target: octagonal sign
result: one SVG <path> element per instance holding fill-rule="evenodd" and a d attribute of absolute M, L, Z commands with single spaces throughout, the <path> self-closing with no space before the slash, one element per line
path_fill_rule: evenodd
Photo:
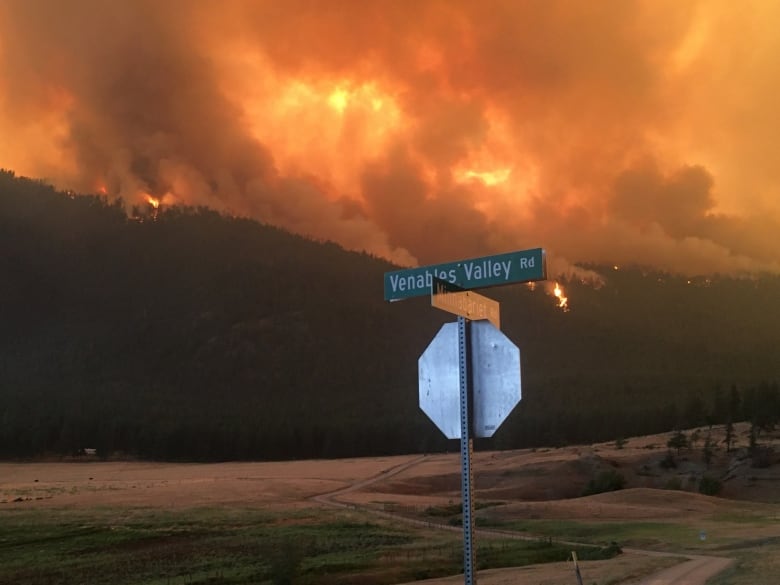
<path fill-rule="evenodd" d="M 473 431 L 475 437 L 491 437 L 521 399 L 520 366 L 519 349 L 499 330 L 488 321 L 473 321 L 471 325 L 471 362 L 473 386 Z M 440 330 L 418 360 L 419 402 L 420 408 L 450 440 L 460 438 L 460 391 L 457 323 L 447 323 Z"/>
<path fill-rule="evenodd" d="M 456 439 L 461 437 L 459 400 L 460 396 L 459 379 L 458 332 L 457 323 L 445 323 L 418 360 L 419 404 L 420 408 L 449 439 Z"/>
<path fill-rule="evenodd" d="M 475 437 L 491 437 L 508 416 L 521 399 L 520 351 L 516 345 L 491 323 L 487 320 L 471 322 L 471 333 L 474 406 L 473 428 Z"/>

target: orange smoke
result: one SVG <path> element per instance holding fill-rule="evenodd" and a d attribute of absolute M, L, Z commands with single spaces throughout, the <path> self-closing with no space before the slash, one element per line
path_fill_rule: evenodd
<path fill-rule="evenodd" d="M 427 2 L 333 0 L 329 2 L 230 0 L 97 2 L 93 0 L 9 0 L 0 4 L 0 166 L 52 180 L 62 187 L 89 192 L 99 176 L 108 194 L 137 205 L 150 193 L 172 202 L 209 206 L 224 212 L 251 216 L 318 239 L 328 239 L 405 264 L 436 262 L 538 246 L 547 247 L 553 276 L 594 277 L 575 264 L 646 265 L 683 273 L 780 271 L 780 172 L 774 144 L 780 129 L 774 97 L 780 89 L 780 4 L 769 2 L 609 0 L 599 3 L 438 0 Z"/>

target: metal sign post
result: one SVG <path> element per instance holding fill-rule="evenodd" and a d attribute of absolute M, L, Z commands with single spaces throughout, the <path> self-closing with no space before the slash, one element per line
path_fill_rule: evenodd
<path fill-rule="evenodd" d="M 464 556 L 464 579 L 465 585 L 474 585 L 476 581 L 474 572 L 475 566 L 473 535 L 473 506 L 471 456 L 473 452 L 472 426 L 473 420 L 473 396 L 471 379 L 470 348 L 470 322 L 460 315 L 457 320 L 458 326 L 459 381 L 460 393 L 460 416 L 461 436 L 460 440 L 462 500 L 462 513 Z"/>

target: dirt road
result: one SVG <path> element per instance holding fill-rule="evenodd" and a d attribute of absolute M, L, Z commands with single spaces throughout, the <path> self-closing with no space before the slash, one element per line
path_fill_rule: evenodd
<path fill-rule="evenodd" d="M 623 581 L 611 581 L 625 585 L 706 585 L 707 580 L 724 570 L 733 563 L 733 559 L 698 555 L 695 556 L 633 549 L 624 549 L 625 557 L 643 557 L 647 559 L 668 559 L 679 558 L 680 562 L 637 580 L 633 578 Z M 339 501 L 337 498 L 364 488 L 398 474 L 424 461 L 426 457 L 419 457 L 384 470 L 378 474 L 355 482 L 350 485 L 328 493 L 318 495 L 310 498 L 319 503 L 332 506 L 358 508 L 386 518 L 390 518 L 407 523 L 420 524 L 449 531 L 461 529 L 447 525 L 413 519 L 350 502 Z M 488 585 L 521 585 L 525 583 L 548 583 L 552 585 L 558 582 L 554 576 L 547 574 L 548 580 L 534 568 L 525 567 L 514 569 L 504 569 L 479 572 L 479 582 Z M 505 531 L 478 529 L 475 533 L 488 537 L 529 538 L 522 535 L 510 533 Z M 463 577 L 451 576 L 446 578 L 422 581 L 426 585 L 455 585 Z M 553 572 L 571 574 L 567 567 Z"/>
<path fill-rule="evenodd" d="M 733 563 L 733 559 L 720 557 L 698 556 L 687 556 L 688 560 L 640 580 L 628 582 L 624 585 L 705 585 L 708 579 L 716 575 L 727 568 Z M 641 553 L 647 551 L 635 551 Z"/>

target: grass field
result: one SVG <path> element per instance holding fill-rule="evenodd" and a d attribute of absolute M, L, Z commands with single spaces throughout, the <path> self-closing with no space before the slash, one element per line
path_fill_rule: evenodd
<path fill-rule="evenodd" d="M 321 584 L 388 585 L 428 579 L 425 585 L 462 583 L 462 543 L 457 453 L 327 461 L 197 464 L 107 461 L 0 463 L 0 585 L 116 584 L 121 585 L 235 584 L 306 585 Z M 706 585 L 770 585 L 780 569 L 780 483 L 773 468 L 754 469 L 741 452 L 719 454 L 726 498 L 705 496 L 692 489 L 661 489 L 663 485 L 696 486 L 689 478 L 716 470 L 699 465 L 694 450 L 682 454 L 679 467 L 670 471 L 657 466 L 663 454 L 647 446 L 664 443 L 665 436 L 633 439 L 618 449 L 606 444 L 555 449 L 475 453 L 477 560 L 481 585 L 569 585 L 572 581 L 571 550 L 577 550 L 587 585 L 625 585 L 679 562 L 687 554 L 735 559 L 735 564 Z M 561 495 L 561 489 L 577 492 L 604 469 L 616 469 L 628 479 L 627 489 L 583 497 Z M 612 542 L 627 550 L 606 560 L 587 560 L 613 554 Z M 644 554 L 637 549 L 675 556 Z"/>

